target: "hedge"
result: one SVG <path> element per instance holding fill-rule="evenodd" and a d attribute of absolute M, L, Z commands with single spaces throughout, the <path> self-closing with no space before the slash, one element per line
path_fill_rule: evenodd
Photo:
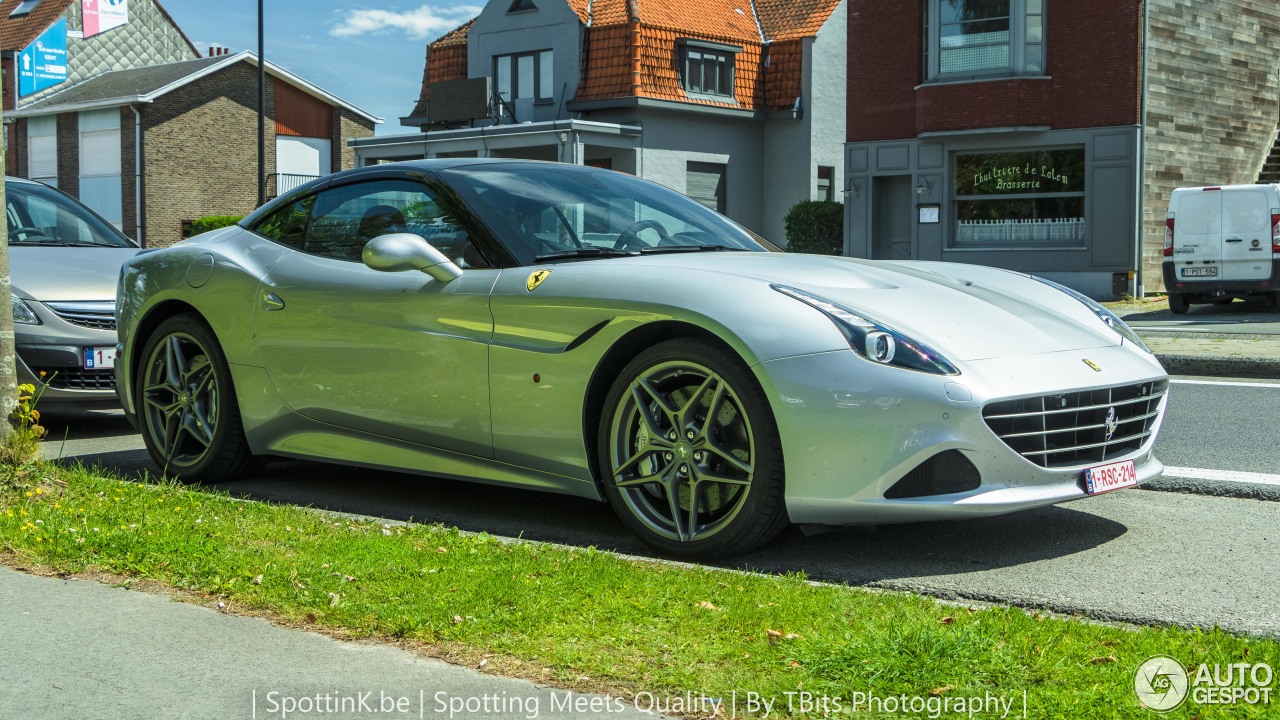
<path fill-rule="evenodd" d="M 805 201 L 796 204 L 788 212 L 785 218 L 785 223 L 787 242 L 787 251 L 797 253 L 841 255 L 843 251 L 843 225 L 844 211 L 842 203 L 830 201 Z"/>
<path fill-rule="evenodd" d="M 238 223 L 244 217 L 236 215 L 211 215 L 198 218 L 190 222 L 190 227 L 187 237 L 198 235 L 206 232 Z"/>

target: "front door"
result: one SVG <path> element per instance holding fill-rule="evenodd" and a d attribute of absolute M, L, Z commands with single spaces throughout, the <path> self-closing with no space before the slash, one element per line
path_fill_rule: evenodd
<path fill-rule="evenodd" d="M 873 224 L 872 258 L 887 260 L 914 260 L 912 184 L 910 176 L 876 177 L 874 187 L 875 209 Z"/>
<path fill-rule="evenodd" d="M 427 187 L 410 180 L 380 180 L 331 188 L 314 197 L 305 232 L 294 251 L 275 264 L 261 283 L 255 319 L 262 361 L 274 388 L 284 402 L 301 415 L 336 426 L 483 457 L 493 457 L 488 385 L 488 349 L 493 327 L 488 298 L 500 271 L 470 266 L 455 282 L 441 283 L 420 272 L 383 273 L 368 268 L 359 259 L 365 241 L 389 232 L 411 232 L 422 236 L 461 265 L 479 262 L 465 234 L 439 207 Z"/>

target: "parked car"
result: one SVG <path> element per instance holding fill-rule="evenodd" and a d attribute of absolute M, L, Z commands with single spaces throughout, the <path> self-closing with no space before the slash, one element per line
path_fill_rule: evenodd
<path fill-rule="evenodd" d="M 1167 375 L 1138 337 L 1109 311 L 1075 291 L 1026 275 L 979 266 L 782 254 L 727 219 L 680 194 L 625 174 L 592 168 L 520 161 L 430 160 L 338 172 L 281 197 L 231 227 L 134 258 L 123 267 L 119 312 L 123 354 L 116 368 L 121 400 L 157 465 L 182 479 L 214 482 L 243 475 L 260 455 L 295 457 L 526 487 L 608 501 L 627 525 L 662 552 L 690 557 L 742 551 L 766 542 L 787 524 L 871 524 L 986 516 L 1071 500 L 1148 481 L 1163 471 L 1152 450 L 1166 405 Z"/>
<path fill-rule="evenodd" d="M 1163 275 L 1171 312 L 1185 314 L 1193 303 L 1227 303 L 1236 298 L 1258 300 L 1275 308 L 1280 297 L 1280 184 L 1181 188 L 1173 190 L 1167 215 L 1164 245 Z"/>
<path fill-rule="evenodd" d="M 88 208 L 58 189 L 36 182 L 6 176 L 5 191 L 12 301 L 19 382 L 40 386 L 39 404 L 112 405 L 117 403 L 113 371 L 116 351 L 115 296 L 121 265 L 140 251 L 135 243 Z"/>

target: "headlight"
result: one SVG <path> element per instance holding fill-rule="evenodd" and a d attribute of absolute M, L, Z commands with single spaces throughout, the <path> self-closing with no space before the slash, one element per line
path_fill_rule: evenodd
<path fill-rule="evenodd" d="M 12 301 L 13 321 L 15 324 L 36 325 L 42 324 L 39 318 L 34 312 L 24 301 L 15 295 L 12 295 Z"/>
<path fill-rule="evenodd" d="M 937 375 L 959 375 L 959 371 L 936 351 L 865 315 L 831 301 L 795 288 L 779 285 L 771 285 L 773 289 L 817 309 L 828 317 L 845 336 L 851 348 L 859 355 L 873 362 Z"/>
<path fill-rule="evenodd" d="M 1072 289 L 1052 281 L 1037 276 L 1029 275 L 1030 278 L 1054 288 L 1072 297 L 1082 303 L 1097 315 L 1101 321 L 1107 325 L 1124 339 L 1128 340 L 1150 354 L 1151 351 L 1140 338 L 1123 320 L 1108 309 L 1090 298 Z"/>

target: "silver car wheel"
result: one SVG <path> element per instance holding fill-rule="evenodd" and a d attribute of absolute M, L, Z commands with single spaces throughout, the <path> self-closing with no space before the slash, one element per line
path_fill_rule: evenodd
<path fill-rule="evenodd" d="M 180 469 L 194 466 L 207 456 L 213 444 L 220 420 L 219 386 L 214 366 L 207 351 L 197 339 L 186 333 L 172 332 L 155 345 L 144 366 L 142 396 L 144 429 L 169 466 Z"/>
<path fill-rule="evenodd" d="M 630 513 L 657 536 L 687 544 L 714 536 L 732 523 L 746 504 L 755 475 L 756 441 L 749 418 L 735 389 L 722 377 L 699 363 L 683 360 L 659 363 L 641 372 L 618 399 L 611 411 L 609 447 L 611 479 Z"/>

